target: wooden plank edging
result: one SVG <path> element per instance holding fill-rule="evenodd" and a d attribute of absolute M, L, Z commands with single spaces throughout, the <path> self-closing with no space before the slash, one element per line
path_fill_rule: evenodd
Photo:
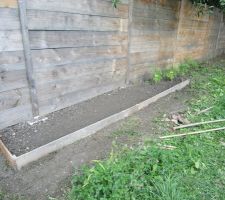
<path fill-rule="evenodd" d="M 46 156 L 51 153 L 61 149 L 77 141 L 92 135 L 104 128 L 129 116 L 137 112 L 155 102 L 161 98 L 166 96 L 174 92 L 182 89 L 188 85 L 189 85 L 190 81 L 191 80 L 186 80 L 150 98 L 138 104 L 120 112 L 110 116 L 106 118 L 88 126 L 60 138 L 47 144 L 33 150 L 20 156 L 16 157 L 14 157 L 15 164 L 17 169 L 19 170 L 24 166 L 45 156 Z"/>
<path fill-rule="evenodd" d="M 0 151 L 4 156 L 8 162 L 10 166 L 14 167 L 12 168 L 17 168 L 16 163 L 16 159 L 18 158 L 10 153 L 10 152 L 4 144 L 0 138 Z"/>

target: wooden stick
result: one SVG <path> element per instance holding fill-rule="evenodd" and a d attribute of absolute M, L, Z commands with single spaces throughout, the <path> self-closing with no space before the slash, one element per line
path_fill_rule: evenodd
<path fill-rule="evenodd" d="M 197 115 L 199 115 L 206 112 L 210 111 L 213 107 L 214 106 L 210 107 L 206 109 L 202 110 L 197 113 Z"/>
<path fill-rule="evenodd" d="M 225 127 L 221 127 L 223 128 L 218 128 L 206 130 L 193 132 L 181 134 L 173 135 L 171 135 L 159 137 L 161 139 L 166 139 L 170 138 L 179 137 L 191 135 L 194 135 L 199 134 L 212 132 L 217 131 L 225 130 Z"/>
<path fill-rule="evenodd" d="M 222 119 L 218 120 L 209 121 L 194 123 L 185 125 L 177 126 L 178 127 L 173 127 L 174 131 L 175 130 L 186 128 L 197 126 L 207 124 L 217 123 L 221 122 L 225 122 L 225 119 Z"/>

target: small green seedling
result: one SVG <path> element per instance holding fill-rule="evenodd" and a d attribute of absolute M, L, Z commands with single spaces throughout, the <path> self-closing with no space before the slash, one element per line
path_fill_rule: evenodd
<path fill-rule="evenodd" d="M 156 70 L 153 76 L 153 81 L 156 83 L 158 83 L 162 81 L 163 77 L 163 72 L 161 70 L 157 70 L 157 72 Z"/>
<path fill-rule="evenodd" d="M 175 79 L 177 75 L 177 73 L 175 69 L 167 69 L 169 70 L 165 70 L 164 76 L 166 80 L 170 80 L 171 81 Z"/>

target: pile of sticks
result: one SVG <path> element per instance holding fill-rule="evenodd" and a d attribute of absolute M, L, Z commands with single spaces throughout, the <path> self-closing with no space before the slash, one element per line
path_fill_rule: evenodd
<path fill-rule="evenodd" d="M 219 127 L 221 128 L 217 128 L 204 130 L 192 132 L 180 134 L 171 135 L 165 136 L 161 136 L 160 139 L 167 139 L 177 137 L 187 136 L 191 135 L 195 135 L 205 133 L 214 132 L 218 131 L 225 130 L 225 127 Z M 194 127 L 207 124 L 212 124 L 216 123 L 225 122 L 225 119 L 222 119 L 218 120 L 209 121 L 194 123 L 190 124 L 177 126 L 172 129 L 177 130 L 178 130 L 186 128 Z"/>

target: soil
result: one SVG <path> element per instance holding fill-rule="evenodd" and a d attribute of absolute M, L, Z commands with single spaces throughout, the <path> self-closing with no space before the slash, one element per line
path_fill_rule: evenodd
<path fill-rule="evenodd" d="M 107 157 L 111 150 L 114 141 L 118 144 L 131 146 L 142 143 L 149 139 L 156 138 L 158 134 L 162 131 L 157 128 L 154 119 L 167 113 L 181 112 L 185 110 L 186 106 L 185 102 L 192 98 L 192 93 L 190 93 L 188 88 L 187 88 L 179 92 L 174 93 L 166 97 L 161 99 L 155 103 L 131 116 L 112 125 L 87 138 L 86 138 L 75 143 L 34 163 L 17 172 L 8 167 L 3 157 L 0 154 L 0 190 L 5 191 L 11 197 L 21 197 L 25 200 L 49 200 L 48 196 L 60 199 L 66 199 L 62 196 L 70 186 L 70 180 L 75 171 L 79 172 L 80 167 L 84 164 L 92 164 L 91 160 L 103 159 Z M 134 127 L 134 131 L 142 134 L 130 135 L 124 134 L 118 135 L 113 134 L 122 128 L 127 122 L 132 121 L 132 119 L 139 119 L 139 125 Z"/>
<path fill-rule="evenodd" d="M 0 135 L 2 135 L 2 140 L 13 155 L 19 156 L 34 149 L 53 141 L 61 137 L 76 131 L 89 125 L 105 118 L 111 115 L 126 109 L 151 97 L 167 89 L 181 81 L 179 80 L 172 81 L 165 81 L 158 84 L 153 84 L 145 83 L 141 85 L 135 86 L 131 86 L 126 88 L 120 89 L 101 95 L 89 100 L 64 109 L 50 114 L 46 116 L 48 119 L 47 121 L 38 123 L 32 126 L 26 123 L 23 123 L 15 125 L 0 131 Z"/>

